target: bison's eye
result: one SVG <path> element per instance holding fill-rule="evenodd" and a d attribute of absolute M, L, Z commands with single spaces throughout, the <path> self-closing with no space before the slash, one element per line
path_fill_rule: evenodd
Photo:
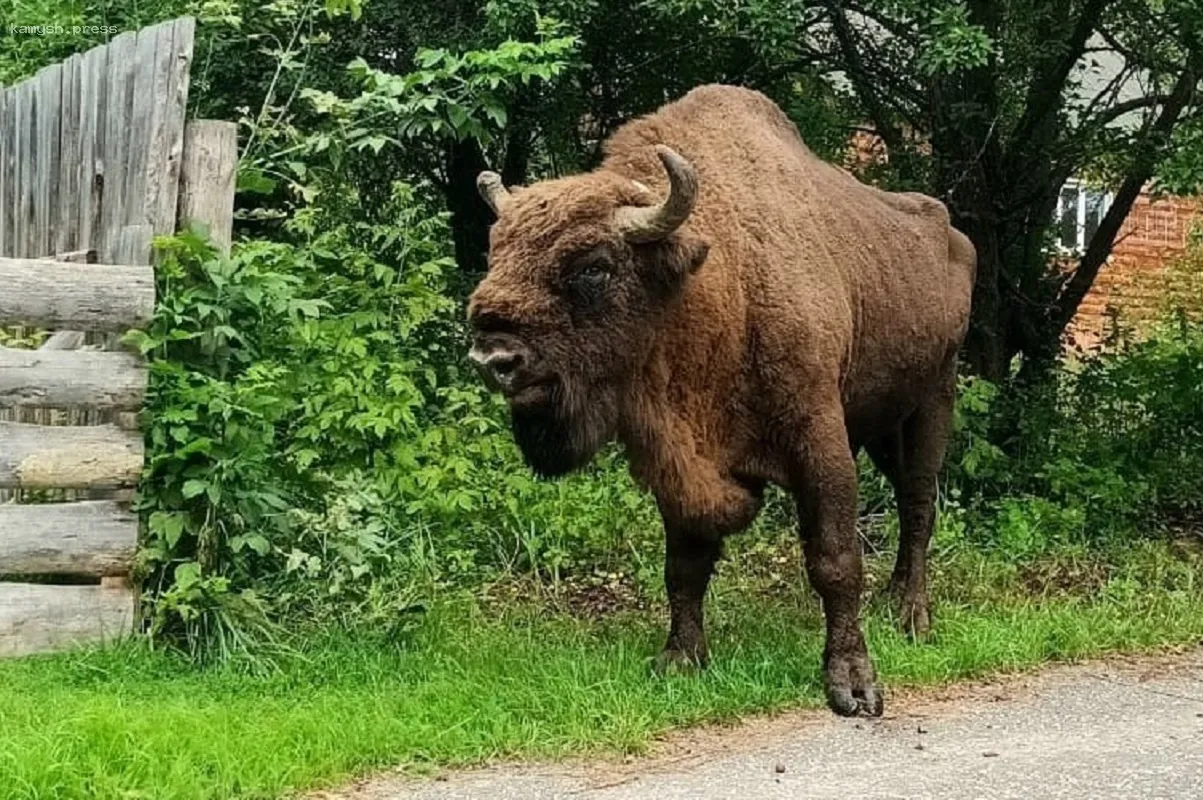
<path fill-rule="evenodd" d="M 586 303 L 594 302 L 600 298 L 612 278 L 612 272 L 608 263 L 603 259 L 594 257 L 575 264 L 568 275 L 568 284 L 573 294 L 579 302 Z"/>

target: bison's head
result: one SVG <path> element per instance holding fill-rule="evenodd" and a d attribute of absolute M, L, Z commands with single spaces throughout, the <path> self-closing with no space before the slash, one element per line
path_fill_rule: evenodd
<path fill-rule="evenodd" d="M 661 316 L 680 294 L 688 275 L 706 259 L 706 242 L 681 228 L 693 209 L 698 191 L 696 172 L 687 161 L 665 146 L 655 148 L 670 183 L 669 196 L 661 202 L 648 187 L 606 169 L 540 184 L 510 193 L 495 173 L 481 173 L 479 189 L 499 217 L 491 232 L 489 272 L 469 300 L 469 317 L 475 336 L 470 354 L 491 387 L 502 392 L 510 403 L 514 435 L 529 465 L 540 475 L 559 476 L 585 464 L 616 432 L 622 396 L 648 354 Z"/>

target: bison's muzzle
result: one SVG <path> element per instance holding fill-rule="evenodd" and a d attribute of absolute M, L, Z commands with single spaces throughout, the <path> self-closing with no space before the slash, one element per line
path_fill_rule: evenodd
<path fill-rule="evenodd" d="M 521 388 L 521 379 L 527 359 L 523 352 L 504 348 L 483 347 L 475 345 L 469 350 L 469 357 L 476 367 L 490 390 L 509 395 L 513 390 Z"/>

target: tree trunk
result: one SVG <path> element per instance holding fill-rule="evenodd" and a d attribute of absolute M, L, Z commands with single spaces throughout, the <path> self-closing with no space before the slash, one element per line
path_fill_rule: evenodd
<path fill-rule="evenodd" d="M 952 224 L 972 240 L 977 254 L 977 270 L 970 327 L 962 354 L 971 372 L 998 383 L 1006 377 L 1013 352 L 1011 348 L 1008 297 L 1005 292 L 1007 247 L 997 191 L 1001 182 L 999 172 L 1002 155 L 994 120 L 998 118 L 999 98 L 996 83 L 996 66 L 992 55 L 989 65 L 954 76 L 935 76 L 928 88 L 928 110 L 932 123 L 932 183 L 935 194 L 948 205 Z M 975 22 L 992 32 L 998 29 L 998 10 L 994 4 L 974 3 Z"/>
<path fill-rule="evenodd" d="M 970 372 L 997 384 L 1006 378 L 1013 353 L 1008 345 L 1008 311 L 1005 298 L 1001 290 L 1002 259 L 995 227 L 987 222 L 964 219 L 956 226 L 973 241 L 977 252 L 977 279 L 974 287 L 971 323 L 964 346 L 963 355 Z"/>
<path fill-rule="evenodd" d="M 466 285 L 471 286 L 487 269 L 488 231 L 493 219 L 491 210 L 479 195 L 476 185 L 477 176 L 488 167 L 478 142 L 472 138 L 461 142 L 453 142 L 448 145 L 446 155 L 447 182 L 444 187 L 447 204 L 450 213 L 455 257 Z"/>

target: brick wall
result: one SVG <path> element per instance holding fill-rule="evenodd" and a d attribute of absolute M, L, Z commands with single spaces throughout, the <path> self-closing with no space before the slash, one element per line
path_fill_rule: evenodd
<path fill-rule="evenodd" d="M 1199 198 L 1165 197 L 1155 199 L 1143 193 L 1137 200 L 1124 223 L 1110 258 L 1097 277 L 1069 330 L 1067 345 L 1081 349 L 1094 349 L 1101 345 L 1113 330 L 1117 315 L 1123 324 L 1137 329 L 1159 314 L 1175 296 L 1185 298 L 1189 292 L 1188 277 L 1168 269 L 1184 255 L 1192 227 L 1203 220 L 1203 203 Z"/>

